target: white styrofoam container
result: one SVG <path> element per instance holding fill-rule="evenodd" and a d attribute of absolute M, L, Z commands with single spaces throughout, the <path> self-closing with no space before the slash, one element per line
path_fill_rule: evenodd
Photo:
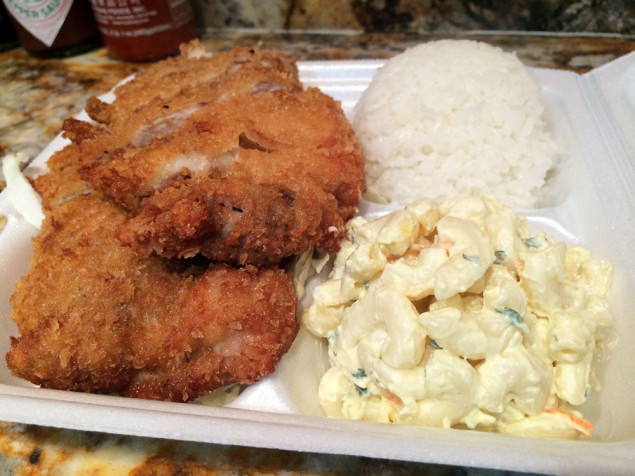
<path fill-rule="evenodd" d="M 530 225 L 572 245 L 577 243 L 590 249 L 594 256 L 610 260 L 615 265 L 614 283 L 609 300 L 619 340 L 611 359 L 599 370 L 603 389 L 581 409 L 596 426 L 592 440 L 568 441 L 528 438 L 470 431 L 335 420 L 324 417 L 317 401 L 317 385 L 327 365 L 325 344 L 302 330 L 289 353 L 284 356 L 274 374 L 247 388 L 237 399 L 223 407 L 151 401 L 42 389 L 12 376 L 4 363 L 0 364 L 0 420 L 113 433 L 326 453 L 333 453 L 497 469 L 565 474 L 629 473 L 635 466 L 635 406 L 632 402 L 635 391 L 635 272 L 635 52 L 584 75 L 559 70 L 533 69 L 542 86 L 548 117 L 556 138 L 571 154 L 551 182 L 553 192 L 544 208 L 516 211 L 528 217 Z M 19 217 L 5 191 L 0 196 L 0 214 L 10 218 L 0 237 L 0 355 L 4 355 L 10 347 L 10 336 L 18 333 L 10 317 L 9 299 L 15 282 L 27 271 L 35 229 Z M 382 61 L 341 61 L 337 62 L 299 62 L 302 80 L 306 86 L 316 86 L 342 102 L 345 112 L 349 113 Z M 31 175 L 43 173 L 48 157 L 67 142 L 58 136 L 28 168 Z M 379 216 L 387 210 L 364 202 L 360 213 Z"/>

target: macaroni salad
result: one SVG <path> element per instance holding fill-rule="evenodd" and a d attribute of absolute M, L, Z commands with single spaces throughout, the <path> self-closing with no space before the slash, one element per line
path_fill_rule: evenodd
<path fill-rule="evenodd" d="M 542 234 L 531 234 L 526 220 L 491 197 L 466 197 L 438 204 L 425 198 L 376 220 L 353 218 L 329 278 L 314 290 L 312 304 L 303 313 L 303 323 L 314 335 L 327 338 L 331 367 L 322 378 L 319 388 L 319 400 L 328 417 L 471 429 L 556 438 L 590 437 L 594 427 L 574 408 L 584 403 L 599 386 L 592 368 L 600 346 L 608 346 L 612 338 L 611 320 L 605 299 L 611 283 L 612 267 L 609 262 L 592 258 L 584 247 L 569 247 Z"/>

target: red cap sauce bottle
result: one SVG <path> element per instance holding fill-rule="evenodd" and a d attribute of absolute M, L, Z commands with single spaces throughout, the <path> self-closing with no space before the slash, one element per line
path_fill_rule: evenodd
<path fill-rule="evenodd" d="M 65 57 L 81 53 L 101 46 L 101 41 L 99 35 L 88 0 L 2 0 L 10 16 L 23 48 L 31 55 L 42 58 Z"/>
<path fill-rule="evenodd" d="M 178 53 L 180 44 L 196 37 L 196 29 L 191 5 L 188 0 L 90 0 L 102 39 L 111 56 L 118 59 L 137 62 L 158 60 Z"/>

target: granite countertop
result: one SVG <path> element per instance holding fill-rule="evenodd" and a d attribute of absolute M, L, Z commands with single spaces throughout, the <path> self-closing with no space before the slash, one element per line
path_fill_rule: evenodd
<path fill-rule="evenodd" d="M 93 475 L 100 466 L 120 474 L 204 474 L 210 469 L 224 473 L 273 474 L 285 473 L 302 474 L 340 474 L 361 473 L 386 474 L 479 474 L 475 470 L 355 457 L 339 456 L 192 443 L 55 429 L 0 422 L 0 474 L 69 474 L 71 468 L 91 468 Z M 529 66 L 567 69 L 582 73 L 635 50 L 635 41 L 630 37 L 610 35 L 584 35 L 510 34 L 475 32 L 452 35 L 328 33 L 210 32 L 202 36 L 203 44 L 211 51 L 230 50 L 235 44 L 278 50 L 302 60 L 325 60 L 387 58 L 423 41 L 449 37 L 482 40 L 516 53 L 521 60 Z M 63 120 L 81 111 L 88 97 L 106 92 L 123 78 L 146 66 L 110 60 L 104 49 L 62 60 L 41 60 L 29 57 L 21 48 L 0 53 L 0 157 L 8 153 L 24 152 L 32 159 L 59 133 Z"/>

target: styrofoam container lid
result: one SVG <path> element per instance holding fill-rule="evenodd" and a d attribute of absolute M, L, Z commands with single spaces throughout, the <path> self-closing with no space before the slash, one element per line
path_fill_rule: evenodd
<path fill-rule="evenodd" d="M 614 266 L 614 283 L 608 300 L 619 340 L 610 359 L 598 371 L 603 389 L 582 407 L 583 414 L 596 425 L 592 440 L 567 441 L 529 438 L 472 431 L 326 419 L 317 401 L 317 385 L 328 364 L 325 344 L 303 329 L 274 374 L 251 386 L 230 403 L 222 407 L 142 400 L 42 389 L 12 376 L 5 363 L 0 364 L 0 420 L 112 433 L 326 453 L 345 454 L 443 464 L 562 474 L 628 473 L 635 465 L 635 405 L 631 405 L 635 387 L 635 320 L 631 316 L 635 301 L 635 52 L 584 75 L 558 70 L 532 69 L 542 87 L 548 118 L 555 138 L 571 153 L 551 183 L 554 190 L 544 208 L 515 211 L 528 217 L 529 225 L 571 245 L 583 245 L 596 257 L 610 260 Z M 10 218 L 0 237 L 0 352 L 3 356 L 10 348 L 9 336 L 17 334 L 17 328 L 10 318 L 10 298 L 14 285 L 27 270 L 32 247 L 31 238 L 38 231 L 19 216 L 6 192 L 0 193 L 0 214 Z M 298 63 L 304 86 L 316 86 L 341 102 L 348 115 L 383 61 L 329 61 Z M 58 136 L 27 169 L 30 176 L 45 172 L 46 159 L 68 142 Z M 364 202 L 359 213 L 374 217 L 387 212 L 388 208 Z"/>

